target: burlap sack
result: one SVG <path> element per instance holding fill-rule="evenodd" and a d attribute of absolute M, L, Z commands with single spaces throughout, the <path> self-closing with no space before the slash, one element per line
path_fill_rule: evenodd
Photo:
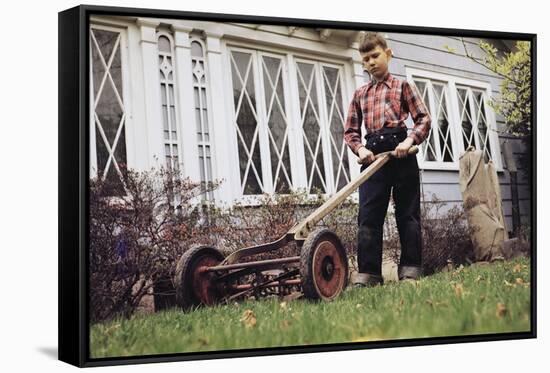
<path fill-rule="evenodd" d="M 492 211 L 498 216 L 500 224 L 504 227 L 504 238 L 505 240 L 509 239 L 508 232 L 505 221 L 502 203 L 502 197 L 501 190 L 496 169 L 493 162 L 490 160 L 486 166 L 486 170 L 491 186 L 491 191 L 494 191 L 495 194 L 491 193 L 489 199 L 489 205 Z"/>
<path fill-rule="evenodd" d="M 470 146 L 460 158 L 459 182 L 469 226 L 473 228 L 472 239 L 476 261 L 489 261 L 502 258 L 502 244 L 506 237 L 506 231 L 502 214 L 500 191 L 495 170 L 491 163 L 487 169 L 483 161 L 483 153 Z"/>

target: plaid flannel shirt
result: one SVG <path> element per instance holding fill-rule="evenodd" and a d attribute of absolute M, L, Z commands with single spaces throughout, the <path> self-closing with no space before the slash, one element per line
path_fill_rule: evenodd
<path fill-rule="evenodd" d="M 383 127 L 393 127 L 400 126 L 406 128 L 405 121 L 410 113 L 414 123 L 412 130 L 408 136 L 413 138 L 415 144 L 420 144 L 425 140 L 431 127 L 431 120 L 428 110 L 415 86 L 410 84 L 405 80 L 397 79 L 388 73 L 382 81 L 378 82 L 374 80 L 356 90 L 349 108 L 345 125 L 344 137 L 347 144 L 355 154 L 362 145 L 361 134 L 361 124 L 364 123 L 367 134 L 375 131 Z"/>

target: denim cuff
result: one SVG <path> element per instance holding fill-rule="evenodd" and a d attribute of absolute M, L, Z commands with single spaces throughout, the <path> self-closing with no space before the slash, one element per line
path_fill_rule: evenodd
<path fill-rule="evenodd" d="M 399 280 L 401 280 L 405 278 L 417 279 L 421 277 L 422 275 L 422 268 L 418 266 L 400 266 L 398 269 L 398 276 Z"/>
<path fill-rule="evenodd" d="M 353 284 L 362 284 L 368 286 L 382 285 L 384 281 L 383 280 L 382 276 L 366 273 L 356 273 L 353 280 Z"/>

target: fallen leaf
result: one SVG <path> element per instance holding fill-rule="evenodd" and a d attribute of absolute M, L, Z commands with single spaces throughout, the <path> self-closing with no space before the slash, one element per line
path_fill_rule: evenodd
<path fill-rule="evenodd" d="M 352 342 L 366 342 L 371 341 L 384 340 L 385 338 L 381 336 L 377 335 L 365 335 L 367 336 L 363 336 L 357 337 L 352 339 Z"/>
<path fill-rule="evenodd" d="M 284 301 L 280 303 L 280 309 L 284 311 L 287 311 L 288 309 L 288 303 L 285 301 Z"/>
<path fill-rule="evenodd" d="M 520 285 L 524 284 L 524 282 L 522 278 L 516 278 L 516 281 L 515 279 L 516 284 Z"/>
<path fill-rule="evenodd" d="M 303 293 L 301 292 L 295 291 L 290 294 L 283 297 L 283 300 L 286 301 L 292 301 L 300 298 L 303 297 Z"/>
<path fill-rule="evenodd" d="M 482 276 L 478 276 L 475 280 L 476 283 L 481 281 L 482 280 Z"/>
<path fill-rule="evenodd" d="M 509 287 L 514 287 L 514 284 L 511 283 L 506 280 L 504 280 L 504 284 Z"/>
<path fill-rule="evenodd" d="M 515 273 L 519 273 L 521 270 L 521 266 L 520 264 L 516 264 L 518 265 L 514 266 L 513 271 Z"/>
<path fill-rule="evenodd" d="M 361 308 L 362 306 L 362 304 L 358 304 L 357 303 L 356 308 Z"/>
<path fill-rule="evenodd" d="M 504 317 L 507 313 L 508 310 L 507 309 L 504 303 L 497 303 L 496 310 L 496 315 L 499 319 L 500 318 Z"/>
<path fill-rule="evenodd" d="M 107 328 L 103 333 L 108 335 L 115 331 L 116 329 L 120 328 L 121 324 L 115 324 Z"/>
<path fill-rule="evenodd" d="M 257 322 L 256 318 L 252 310 L 248 309 L 249 310 L 245 310 L 241 319 L 240 320 L 243 324 L 244 322 L 245 327 L 250 328 L 255 326 Z"/>
<path fill-rule="evenodd" d="M 464 293 L 464 288 L 462 284 L 455 284 L 454 287 L 455 293 L 457 297 L 463 297 Z"/>

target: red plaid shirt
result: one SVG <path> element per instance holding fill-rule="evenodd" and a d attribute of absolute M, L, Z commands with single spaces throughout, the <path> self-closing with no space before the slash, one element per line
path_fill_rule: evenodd
<path fill-rule="evenodd" d="M 409 135 L 417 145 L 423 142 L 427 136 L 431 127 L 431 119 L 428 111 L 420 95 L 415 86 L 410 84 L 405 80 L 397 79 L 388 73 L 382 81 L 376 83 L 374 79 L 356 90 L 349 108 L 345 126 L 344 139 L 355 155 L 359 147 L 363 146 L 361 136 L 361 123 L 364 123 L 367 134 L 384 127 L 393 127 L 400 126 L 407 128 L 405 122 L 410 112 L 414 125 Z"/>

